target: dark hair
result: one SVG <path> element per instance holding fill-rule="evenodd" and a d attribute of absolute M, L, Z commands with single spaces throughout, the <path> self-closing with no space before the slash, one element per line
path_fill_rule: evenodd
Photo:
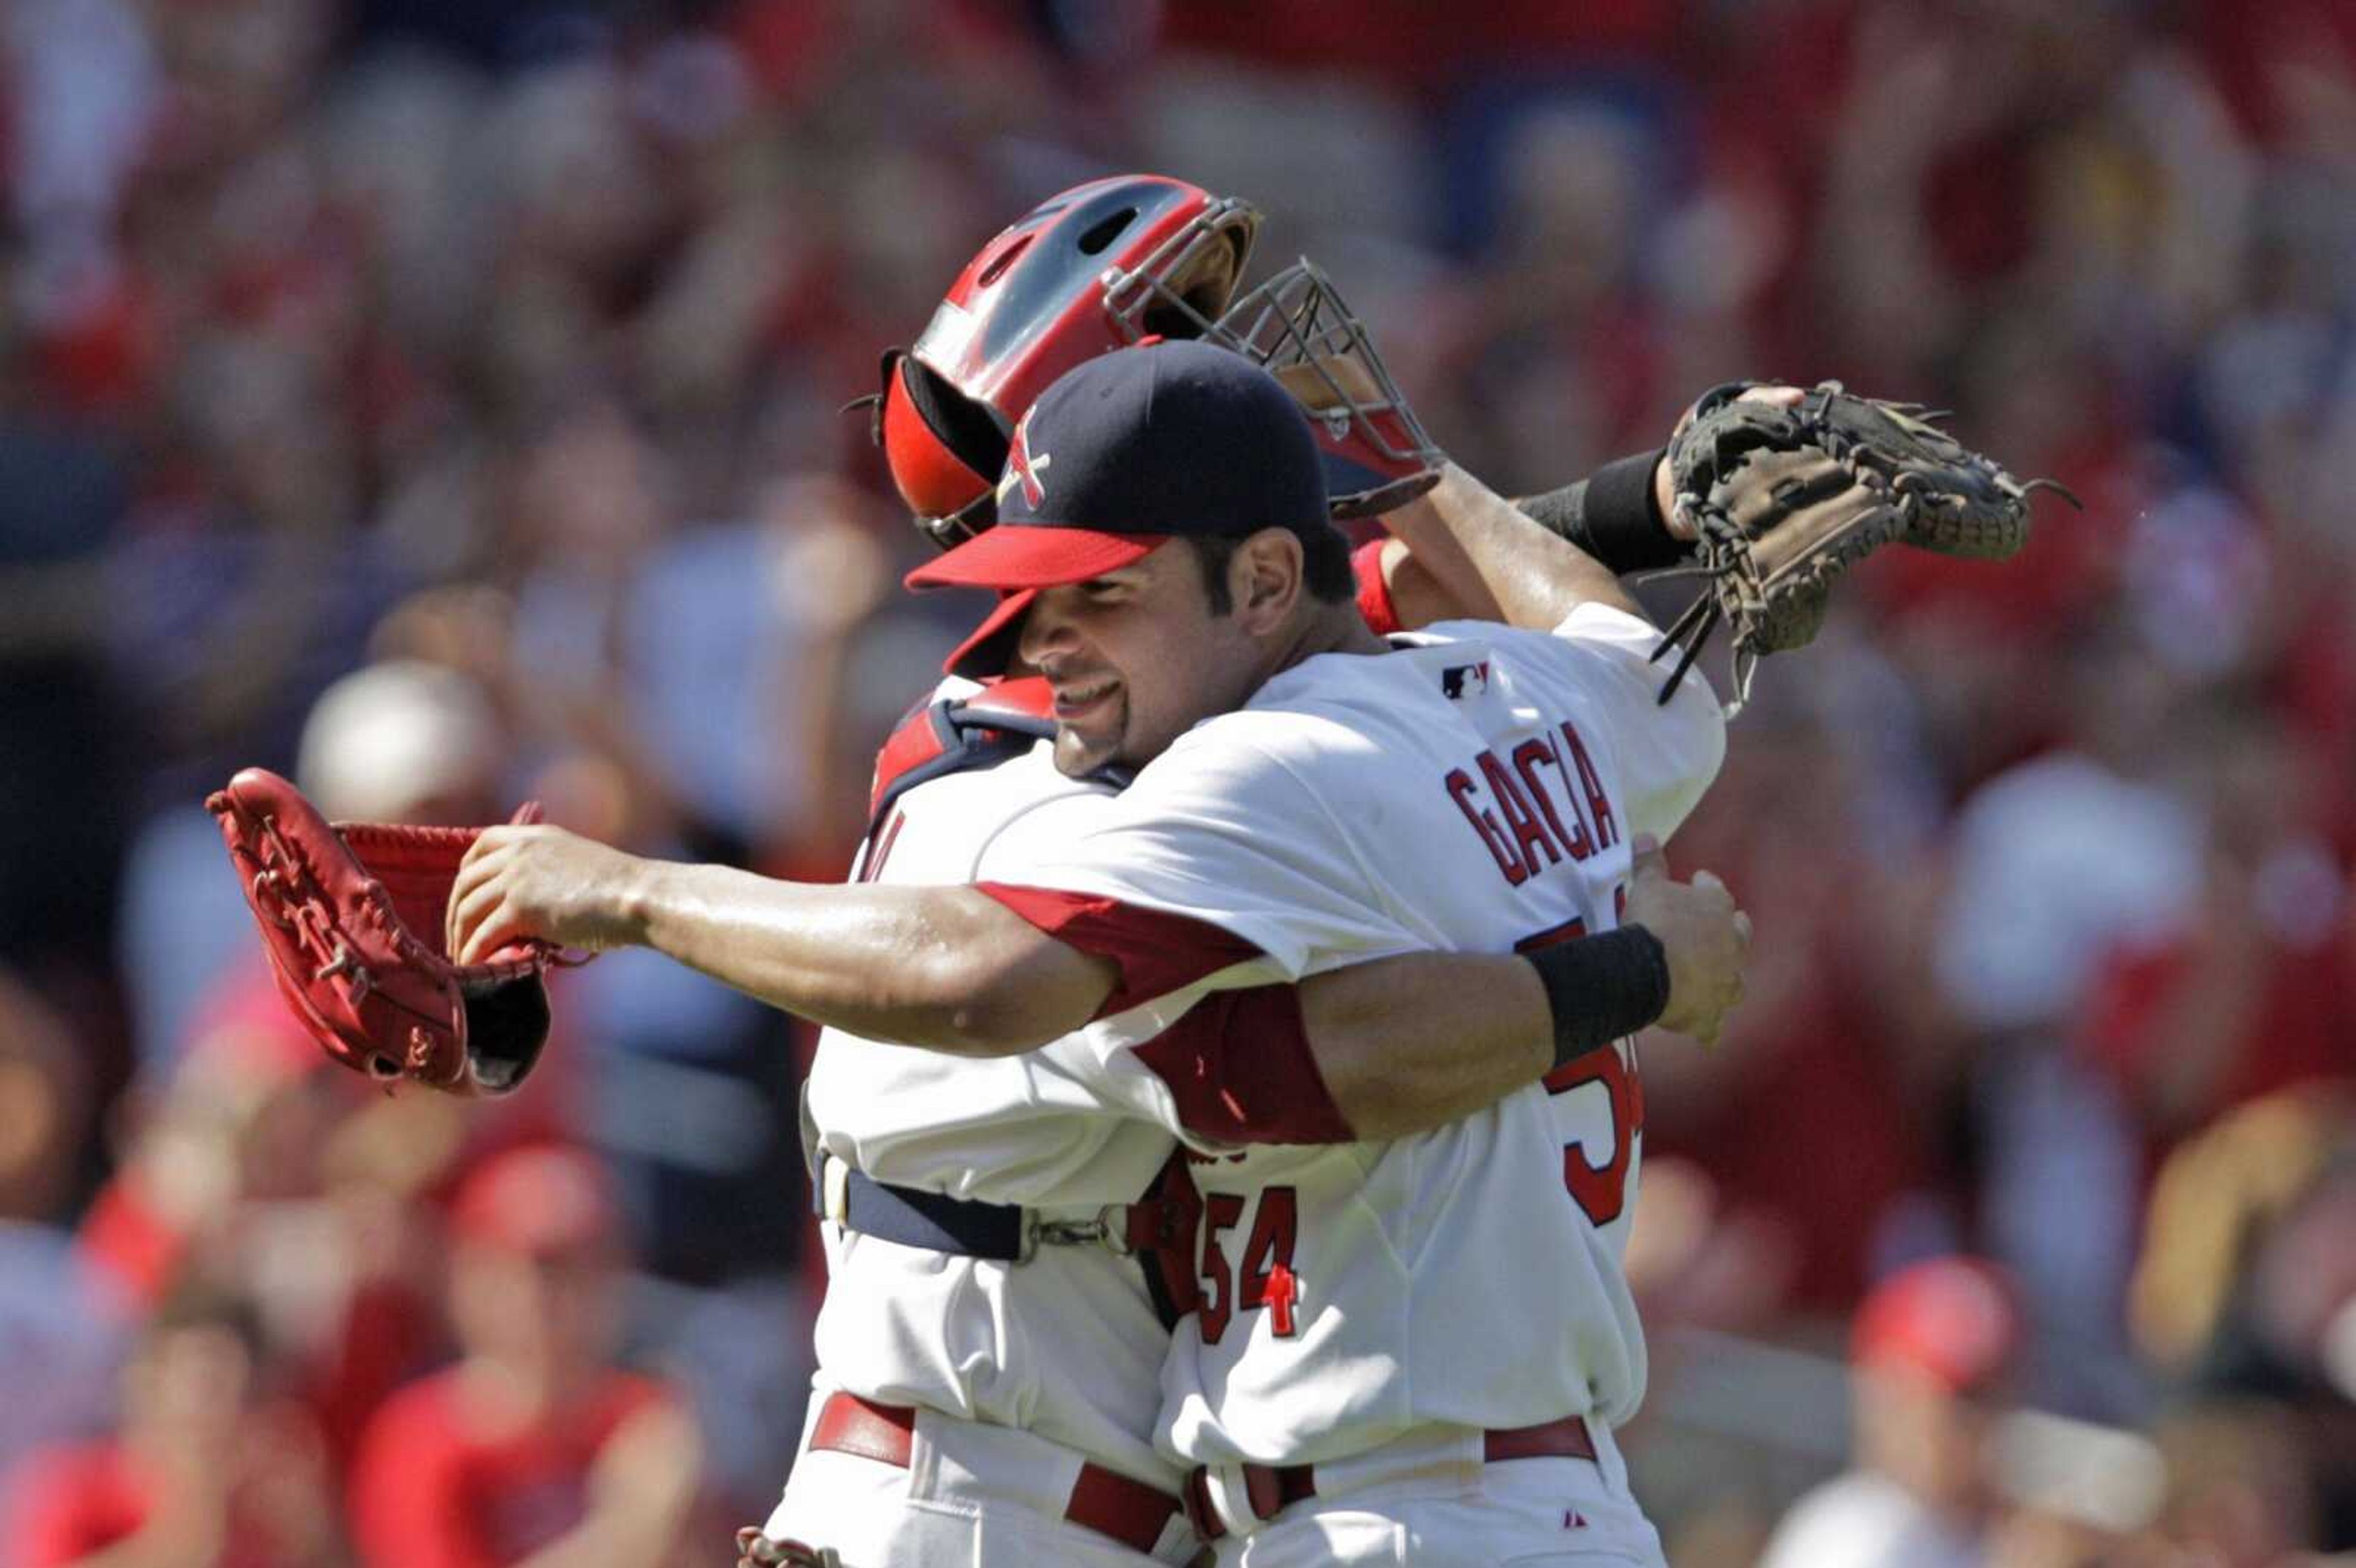
<path fill-rule="evenodd" d="M 1298 535 L 1303 548 L 1303 582 L 1312 599 L 1329 604 L 1354 599 L 1355 589 L 1349 540 L 1340 530 L 1330 524 Z M 1194 552 L 1201 566 L 1211 613 L 1223 617 L 1234 609 L 1227 583 L 1228 566 L 1237 549 L 1248 535 L 1181 535 Z"/>

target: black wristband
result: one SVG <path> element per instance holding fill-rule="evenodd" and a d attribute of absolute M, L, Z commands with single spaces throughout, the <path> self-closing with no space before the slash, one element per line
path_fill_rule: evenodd
<path fill-rule="evenodd" d="M 1614 459 L 1580 482 L 1517 502 L 1518 507 L 1544 527 L 1586 551 L 1615 574 L 1665 568 L 1685 560 L 1687 546 L 1669 533 L 1657 509 L 1653 480 L 1661 450 Z"/>
<path fill-rule="evenodd" d="M 1664 945 L 1641 923 L 1549 945 L 1521 955 L 1537 970 L 1548 997 L 1555 1043 L 1554 1068 L 1657 1021 L 1669 1000 L 1670 979 Z"/>

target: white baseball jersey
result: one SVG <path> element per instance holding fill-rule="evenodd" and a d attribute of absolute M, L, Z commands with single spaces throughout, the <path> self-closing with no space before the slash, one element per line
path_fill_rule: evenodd
<path fill-rule="evenodd" d="M 1101 826 L 1001 894 L 1046 925 L 1056 902 L 1137 913 L 1148 961 L 1171 970 L 1167 916 L 1183 912 L 1246 940 L 1262 957 L 1209 951 L 1183 987 L 1094 1025 L 1087 1034 L 1128 1104 L 1178 1125 L 1177 1093 L 1140 1050 L 1210 989 L 1286 979 L 1408 949 L 1504 952 L 1614 927 L 1638 833 L 1666 837 L 1700 797 L 1723 755 L 1722 716 L 1701 682 L 1658 707 L 1654 629 L 1633 616 L 1590 603 L 1549 635 L 1465 622 L 1397 639 L 1389 656 L 1322 655 L 1278 675 L 1239 711 L 1198 725 L 1101 810 Z M 1206 1154 L 1194 1172 L 1204 1197 L 1198 1312 L 1180 1325 L 1164 1373 L 1161 1443 L 1191 1462 L 1317 1463 L 1372 1448 L 1427 1422 L 1508 1429 L 1583 1413 L 1617 1424 L 1642 1398 L 1644 1345 L 1621 1264 L 1638 1173 L 1642 1103 L 1632 1047 L 1623 1042 L 1446 1128 L 1386 1144 L 1269 1147 Z"/>
<path fill-rule="evenodd" d="M 1128 1475 L 1174 1493 L 1180 1477 L 1151 1442 L 1169 1329 L 1157 1315 L 1140 1263 L 1095 1245 L 1045 1246 L 1018 1265 L 919 1250 L 825 1224 L 830 1280 L 815 1334 L 819 1362 L 830 1381 L 863 1397 L 1027 1429 Z M 1105 1113 L 1106 1097 L 1087 1084 L 1098 1064 L 1078 1042 L 1000 1061 L 964 1059 L 866 1040 L 826 1029 L 809 1080 L 809 1105 L 823 1150 L 880 1181 L 969 1199 L 1083 1213 L 1141 1197 L 1175 1147 L 1169 1132 L 1146 1121 Z M 855 876 L 882 882 L 937 884 L 1026 876 L 1031 866 L 1099 821 L 1111 792 L 1057 773 L 1044 742 L 999 765 L 933 778 L 901 794 L 877 827 Z M 957 698 L 980 688 L 953 679 L 937 695 Z"/>

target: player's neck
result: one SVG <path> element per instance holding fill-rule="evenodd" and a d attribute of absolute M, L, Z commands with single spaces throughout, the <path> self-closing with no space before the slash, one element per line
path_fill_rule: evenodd
<path fill-rule="evenodd" d="M 1389 652 L 1389 645 L 1370 630 L 1353 602 L 1313 603 L 1297 625 L 1293 637 L 1277 645 L 1276 655 L 1263 673 L 1264 679 L 1315 656 L 1330 653 L 1369 655 Z"/>

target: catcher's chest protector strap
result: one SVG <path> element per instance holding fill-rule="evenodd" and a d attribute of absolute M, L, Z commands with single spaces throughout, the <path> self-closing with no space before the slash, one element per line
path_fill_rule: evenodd
<path fill-rule="evenodd" d="M 1037 741 L 1054 738 L 1053 694 L 1044 677 L 1001 681 L 969 698 L 941 699 L 910 712 L 878 752 L 871 795 L 870 838 L 899 798 L 921 784 L 958 773 L 992 767 L 1027 752 Z M 1135 774 L 1125 768 L 1107 765 L 1087 776 L 1116 790 L 1127 787 Z"/>
<path fill-rule="evenodd" d="M 959 772 L 994 766 L 1029 750 L 1039 740 L 1053 737 L 1052 694 L 1044 679 L 1034 677 L 998 683 L 971 697 L 938 699 L 909 713 L 878 752 L 871 796 L 870 834 L 899 797 L 924 782 Z"/>

